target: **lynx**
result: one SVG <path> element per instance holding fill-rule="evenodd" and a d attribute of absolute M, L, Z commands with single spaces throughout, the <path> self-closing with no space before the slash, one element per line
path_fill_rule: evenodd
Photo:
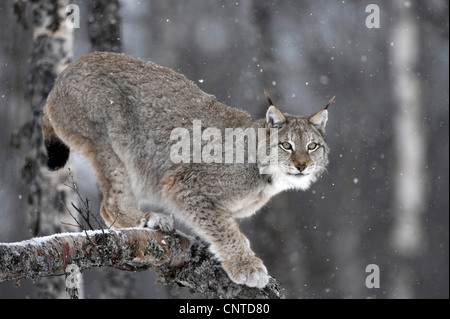
<path fill-rule="evenodd" d="M 316 114 L 307 117 L 284 114 L 274 106 L 267 93 L 269 104 L 265 118 L 253 121 L 247 113 L 219 102 L 214 96 L 205 93 L 195 84 L 176 72 L 149 62 L 115 53 L 94 52 L 81 57 L 66 68 L 58 77 L 44 107 L 42 126 L 44 140 L 48 155 L 48 165 L 51 170 L 61 169 L 68 159 L 70 148 L 76 150 L 89 161 L 95 172 L 103 197 L 100 213 L 106 224 L 117 228 L 137 226 L 171 228 L 172 222 L 171 215 L 184 222 L 210 244 L 210 250 L 216 256 L 231 279 L 236 283 L 261 288 L 267 285 L 269 278 L 267 270 L 262 261 L 255 256 L 246 237 L 240 232 L 236 219 L 251 216 L 265 205 L 274 195 L 289 189 L 306 189 L 323 173 L 328 162 L 329 149 L 323 138 L 328 117 L 327 106 Z M 175 128 L 186 128 L 192 135 L 192 125 L 195 120 L 224 132 L 226 128 L 265 129 L 268 144 L 271 131 L 276 130 L 278 139 L 275 144 L 277 160 L 275 164 L 258 161 L 239 163 L 195 163 L 173 162 L 170 156 L 171 148 L 177 141 L 169 137 Z M 140 211 L 144 203 L 151 203 L 170 214 L 164 214 Z"/>

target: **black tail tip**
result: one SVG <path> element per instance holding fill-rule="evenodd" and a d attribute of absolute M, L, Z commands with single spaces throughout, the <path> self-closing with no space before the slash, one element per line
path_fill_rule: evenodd
<path fill-rule="evenodd" d="M 48 158 L 47 163 L 48 168 L 53 171 L 59 170 L 60 168 L 64 167 L 69 157 L 70 149 L 64 144 L 60 141 L 53 138 L 45 142 L 45 146 L 47 150 L 47 154 Z"/>

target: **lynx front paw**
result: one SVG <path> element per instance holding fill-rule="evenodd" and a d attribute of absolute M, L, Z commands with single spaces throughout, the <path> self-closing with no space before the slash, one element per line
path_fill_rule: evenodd
<path fill-rule="evenodd" d="M 141 227 L 145 227 L 155 229 L 160 229 L 164 231 L 169 231 L 173 229 L 173 221 L 172 217 L 164 214 L 154 213 L 146 213 L 143 218 L 142 218 L 139 226 Z"/>
<path fill-rule="evenodd" d="M 267 269 L 259 258 L 252 256 L 247 259 L 236 261 L 234 264 L 232 260 L 223 261 L 224 268 L 230 277 L 235 283 L 240 284 L 244 284 L 250 287 L 264 288 L 267 284 L 269 280 Z"/>

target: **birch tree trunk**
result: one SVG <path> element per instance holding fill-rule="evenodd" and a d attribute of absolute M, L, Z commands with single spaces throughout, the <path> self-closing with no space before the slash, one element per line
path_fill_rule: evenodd
<path fill-rule="evenodd" d="M 423 108 L 421 92 L 421 84 L 417 75 L 417 70 L 420 51 L 420 29 L 415 17 L 415 9 L 411 2 L 410 7 L 404 6 L 404 1 L 399 0 L 395 2 L 397 13 L 393 32 L 392 59 L 392 73 L 396 111 L 393 123 L 394 129 L 396 169 L 394 175 L 395 188 L 393 201 L 394 223 L 392 231 L 392 241 L 397 257 L 397 272 L 394 278 L 394 289 L 392 297 L 401 298 L 414 298 L 414 285 L 411 273 L 411 260 L 421 253 L 425 239 L 422 219 L 426 209 L 426 139 L 425 132 L 421 125 L 423 114 Z"/>
<path fill-rule="evenodd" d="M 65 8 L 69 4 L 68 0 L 34 0 L 29 2 L 33 18 L 33 42 L 29 68 L 29 76 L 27 86 L 27 92 L 31 105 L 32 119 L 22 131 L 27 131 L 26 137 L 29 143 L 29 151 L 26 157 L 26 163 L 21 173 L 30 187 L 28 198 L 30 206 L 31 227 L 33 236 L 47 235 L 67 231 L 61 221 L 70 219 L 60 202 L 62 200 L 67 203 L 74 202 L 75 194 L 62 184 L 67 177 L 67 170 L 50 173 L 46 166 L 47 157 L 43 144 L 41 128 L 42 114 L 43 107 L 57 75 L 72 61 L 72 30 L 68 28 L 65 22 L 66 14 Z M 44 279 L 38 282 L 39 290 L 37 295 L 41 298 L 57 298 L 66 297 L 64 281 L 60 278 L 54 277 Z"/>

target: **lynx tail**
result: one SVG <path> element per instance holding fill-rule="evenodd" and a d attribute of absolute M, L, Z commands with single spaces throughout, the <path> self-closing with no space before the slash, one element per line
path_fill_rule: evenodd
<path fill-rule="evenodd" d="M 66 163 L 69 157 L 70 149 L 57 136 L 45 111 L 44 112 L 42 123 L 42 131 L 45 145 L 47 152 L 48 159 L 47 160 L 47 165 L 50 170 L 55 171 L 63 167 Z"/>

